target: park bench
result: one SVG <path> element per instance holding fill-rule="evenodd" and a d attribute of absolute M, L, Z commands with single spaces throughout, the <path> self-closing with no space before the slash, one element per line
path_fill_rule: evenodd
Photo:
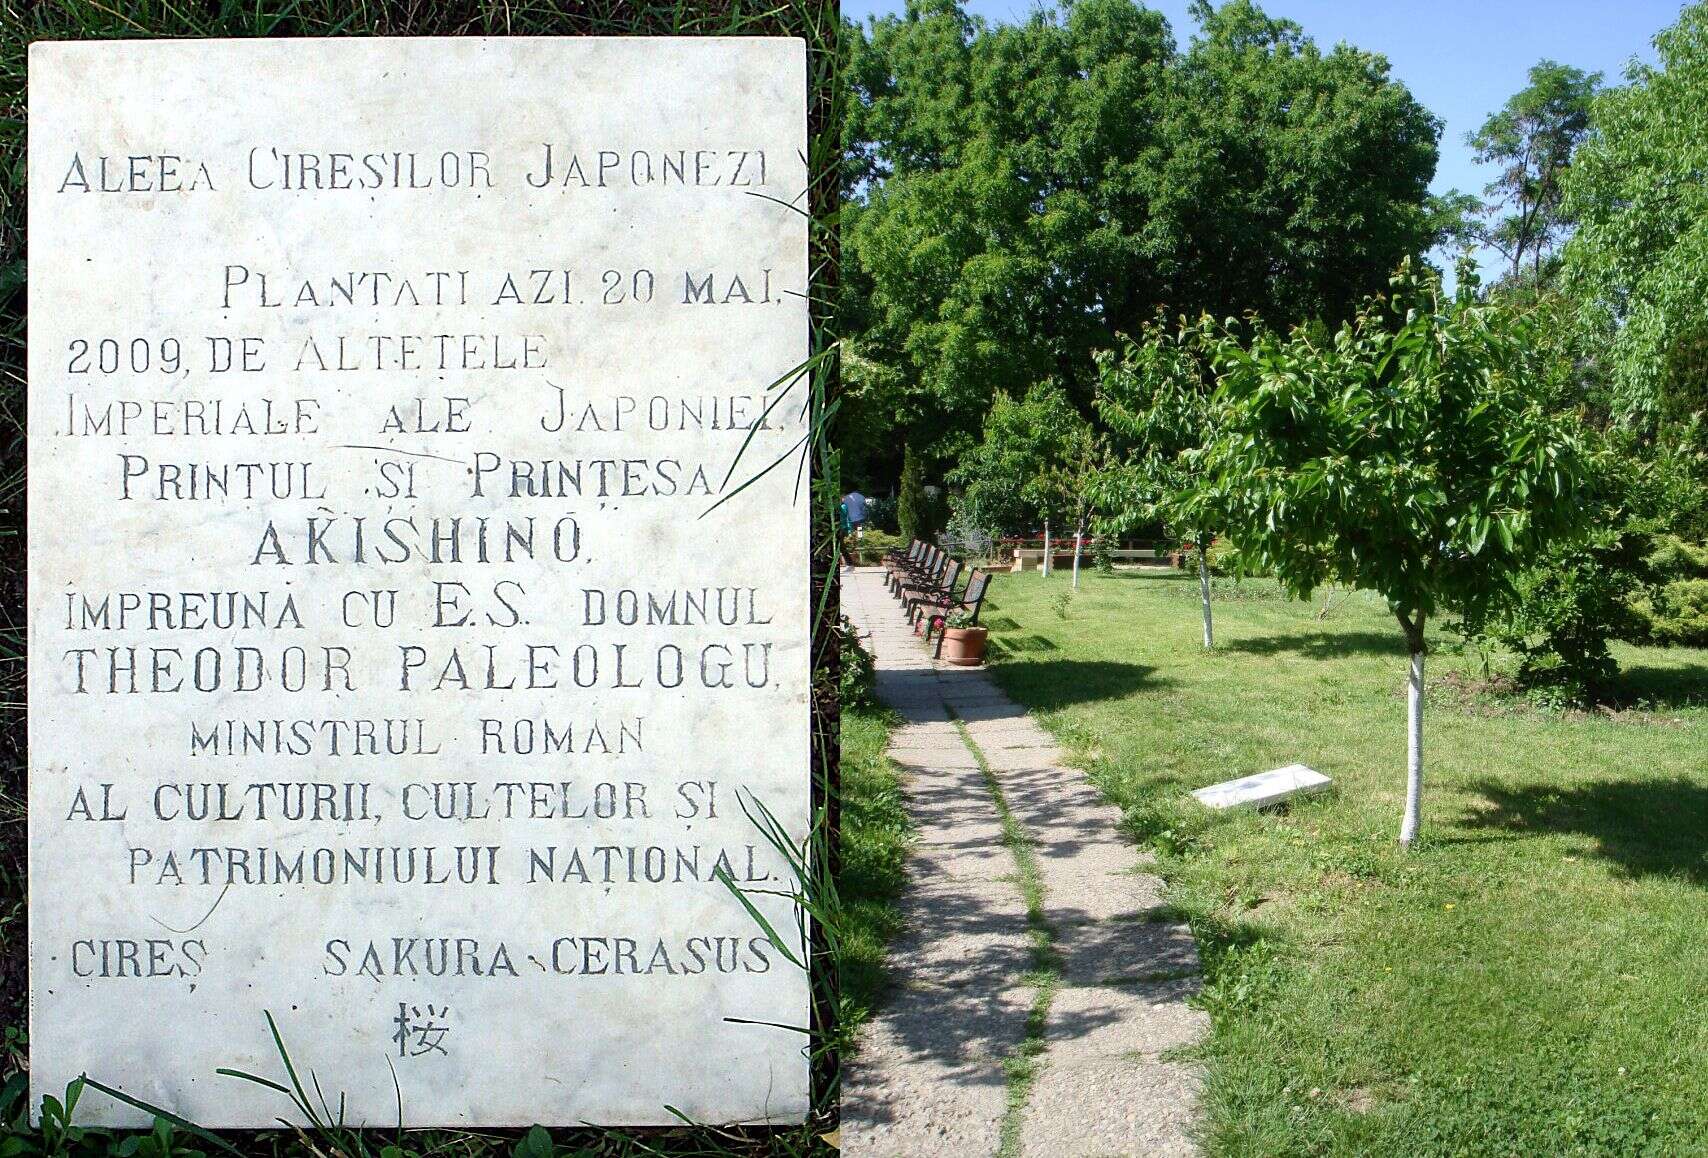
<path fill-rule="evenodd" d="M 1039 568 L 1046 553 L 1040 540 L 1009 539 L 1003 541 L 1002 548 L 1011 562 L 1010 570 L 1017 572 Z M 1120 546 L 1108 548 L 1103 554 L 1113 563 L 1159 564 L 1170 561 L 1168 551 L 1164 547 L 1152 546 Z M 1053 569 L 1063 569 L 1072 565 L 1072 541 L 1052 538 L 1050 554 Z M 1096 539 L 1084 543 L 1083 558 L 1088 561 L 1094 557 Z"/>
<path fill-rule="evenodd" d="M 928 592 L 940 586 L 952 560 L 948 552 L 934 547 L 923 565 L 907 571 L 897 573 L 892 588 L 892 594 L 906 607 L 910 607 L 913 595 L 922 591 Z"/>
<path fill-rule="evenodd" d="M 929 544 L 915 539 L 914 545 L 905 556 L 900 557 L 886 564 L 886 585 L 892 595 L 896 594 L 900 581 L 911 574 L 918 568 L 928 565 L 933 549 Z"/>
<path fill-rule="evenodd" d="M 918 623 L 921 606 L 931 601 L 952 597 L 963 565 L 961 561 L 950 558 L 941 577 L 937 581 L 925 582 L 909 587 L 904 598 L 904 611 L 907 615 L 910 623 Z"/>
<path fill-rule="evenodd" d="M 936 658 L 941 656 L 944 637 L 948 628 L 948 617 L 958 611 L 965 610 L 971 613 L 970 625 L 977 625 L 978 617 L 991 577 L 988 571 L 974 570 L 963 593 L 958 597 L 950 595 L 930 607 L 925 616 L 926 627 L 925 644 L 930 647 L 931 635 L 934 628 L 938 634 L 936 647 L 932 653 Z"/>
<path fill-rule="evenodd" d="M 931 545 L 922 540 L 914 539 L 905 553 L 895 552 L 885 558 L 885 570 L 892 576 L 898 572 L 906 571 L 924 564 L 929 558 L 933 550 Z"/>
<path fill-rule="evenodd" d="M 882 562 L 886 575 L 886 586 L 891 585 L 896 571 L 911 565 L 921 558 L 926 549 L 926 544 L 921 540 L 913 539 L 905 550 L 893 549 L 883 556 Z"/>
<path fill-rule="evenodd" d="M 891 594 L 899 599 L 903 588 L 906 584 L 935 576 L 940 570 L 948 554 L 937 547 L 927 545 L 916 559 L 904 562 L 889 573 L 888 584 Z"/>
<path fill-rule="evenodd" d="M 925 549 L 925 544 L 920 539 L 913 539 L 905 550 L 898 548 L 893 549 L 885 553 L 881 560 L 886 572 L 892 572 L 898 567 L 916 560 Z"/>

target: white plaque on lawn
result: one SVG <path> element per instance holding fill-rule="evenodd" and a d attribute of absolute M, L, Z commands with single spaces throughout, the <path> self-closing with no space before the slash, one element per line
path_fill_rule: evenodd
<path fill-rule="evenodd" d="M 359 1123 L 411 1125 L 673 1123 L 670 1106 L 701 1121 L 799 1120 L 808 1102 L 808 986 L 721 880 L 787 893 L 793 877 L 742 810 L 749 793 L 799 839 L 809 819 L 808 513 L 794 461 L 728 497 L 801 440 L 804 382 L 785 386 L 807 353 L 804 44 L 784 39 L 349 39 L 35 44 L 29 66 L 30 905 L 33 1098 L 84 1075 L 213 1127 L 267 1126 L 290 1108 L 279 1094 L 215 1072 L 222 1066 L 282 1078 L 268 1013 L 296 1063 Z M 90 1091 L 81 1120 L 126 1125 L 148 1115 Z M 791 940 L 799 927 L 787 897 L 754 899 Z"/>
<path fill-rule="evenodd" d="M 1331 782 L 1329 778 L 1302 764 L 1292 764 L 1283 767 L 1195 790 L 1192 795 L 1208 807 L 1222 809 L 1245 807 L 1256 808 L 1270 807 L 1294 796 L 1316 793 L 1327 789 Z"/>

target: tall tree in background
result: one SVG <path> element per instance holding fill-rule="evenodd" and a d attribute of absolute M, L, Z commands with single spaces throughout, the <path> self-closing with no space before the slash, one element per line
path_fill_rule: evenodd
<path fill-rule="evenodd" d="M 1684 9 L 1678 22 L 1655 37 L 1658 65 L 1633 65 L 1626 85 L 1605 90 L 1593 103 L 1593 133 L 1584 141 L 1565 180 L 1565 211 L 1578 225 L 1563 252 L 1564 288 L 1587 305 L 1589 318 L 1607 337 L 1616 419 L 1649 439 L 1666 423 L 1688 436 L 1691 416 L 1708 410 L 1708 185 L 1702 178 L 1708 171 L 1708 5 L 1695 4 Z"/>
<path fill-rule="evenodd" d="M 872 432 L 900 429 L 941 463 L 966 450 L 997 392 L 1021 397 L 1032 383 L 1055 379 L 1075 406 L 1088 413 L 1097 375 L 1091 355 L 1119 331 L 1133 332 L 1158 313 L 1254 313 L 1278 325 L 1311 315 L 1340 320 L 1403 256 L 1429 248 L 1435 222 L 1427 189 L 1437 161 L 1438 123 L 1390 76 L 1385 59 L 1347 47 L 1322 51 L 1293 23 L 1269 18 L 1248 0 L 1193 7 L 1200 33 L 1181 51 L 1162 16 L 1129 0 L 1087 0 L 1036 13 L 1023 24 L 987 26 L 951 0 L 911 0 L 905 14 L 846 29 L 853 98 L 845 129 L 851 174 L 842 226 L 848 392 L 840 422 Z M 886 440 L 873 433 L 870 449 L 881 454 Z"/>
<path fill-rule="evenodd" d="M 898 486 L 897 519 L 901 537 L 910 542 L 914 540 L 930 541 L 937 529 L 931 525 L 929 500 L 924 490 L 923 474 L 917 454 L 910 444 L 903 451 L 903 466 Z"/>
<path fill-rule="evenodd" d="M 1545 59 L 1529 70 L 1527 85 L 1466 138 L 1479 162 L 1499 166 L 1498 176 L 1485 187 L 1487 223 L 1480 238 L 1503 254 L 1510 263 L 1508 278 L 1514 282 L 1527 275 L 1541 282 L 1547 260 L 1564 236 L 1570 221 L 1564 205 L 1563 182 L 1575 150 L 1589 131 L 1591 102 L 1602 76 Z"/>

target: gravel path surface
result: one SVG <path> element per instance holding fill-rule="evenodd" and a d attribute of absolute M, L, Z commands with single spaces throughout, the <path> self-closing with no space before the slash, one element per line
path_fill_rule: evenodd
<path fill-rule="evenodd" d="M 1160 1055 L 1198 1040 L 1207 1029 L 1207 1017 L 1187 1004 L 1197 985 L 1197 951 L 1186 926 L 1150 920 L 1160 904 L 1161 881 L 1144 870 L 1145 857 L 1117 832 L 1120 814 L 1078 770 L 1067 767 L 1051 737 L 982 672 L 933 662 L 886 591 L 880 567 L 843 573 L 842 608 L 866 637 L 876 661 L 879 696 L 907 721 L 893 733 L 889 753 L 901 769 L 910 813 L 918 829 L 902 905 L 909 929 L 890 949 L 893 990 L 844 1071 L 842 1149 L 853 1158 L 1186 1155 L 1197 1153 L 1188 1133 L 1200 1081 L 1195 1067 Z M 1004 841 L 1003 810 L 1023 844 L 1019 850 Z"/>

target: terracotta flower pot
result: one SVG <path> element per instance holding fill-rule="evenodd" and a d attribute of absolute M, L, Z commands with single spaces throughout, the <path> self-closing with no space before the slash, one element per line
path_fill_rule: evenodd
<path fill-rule="evenodd" d="M 988 633 L 986 627 L 949 627 L 944 630 L 941 657 L 945 662 L 959 666 L 979 666 L 983 661 Z"/>

